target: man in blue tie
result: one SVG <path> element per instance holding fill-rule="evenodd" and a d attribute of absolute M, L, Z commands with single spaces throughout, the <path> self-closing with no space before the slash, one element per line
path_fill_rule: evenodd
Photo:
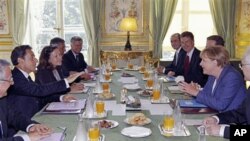
<path fill-rule="evenodd" d="M 13 109 L 12 105 L 8 104 L 5 96 L 7 95 L 7 90 L 13 83 L 12 75 L 11 73 L 10 64 L 6 61 L 2 59 L 0 59 L 0 114 L 0 141 L 33 141 L 38 140 L 46 136 L 50 135 L 52 130 L 48 127 L 44 125 L 40 124 L 25 117 L 21 114 Z M 17 128 L 15 129 L 20 130 L 27 132 L 27 134 L 18 135 L 14 136 L 9 136 L 8 134 L 9 126 Z"/>
<path fill-rule="evenodd" d="M 173 61 L 167 66 L 165 68 L 161 66 L 157 68 L 158 73 L 164 73 L 168 75 L 169 76 L 173 76 L 184 75 L 182 74 L 183 66 L 183 61 L 185 57 L 186 53 L 182 48 L 181 45 L 180 35 L 179 33 L 175 33 L 171 36 L 170 40 L 171 42 L 171 46 L 176 50 L 175 53 Z"/>

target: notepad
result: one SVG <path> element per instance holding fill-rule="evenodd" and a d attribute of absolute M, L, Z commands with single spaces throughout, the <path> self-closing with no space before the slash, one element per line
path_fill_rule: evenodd
<path fill-rule="evenodd" d="M 209 107 L 205 105 L 198 102 L 194 99 L 191 100 L 179 100 L 180 107 L 184 107 L 182 108 L 186 107 L 197 108 L 204 108 Z"/>

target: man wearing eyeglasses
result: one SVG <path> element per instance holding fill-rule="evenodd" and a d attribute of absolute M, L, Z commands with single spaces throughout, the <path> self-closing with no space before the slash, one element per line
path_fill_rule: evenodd
<path fill-rule="evenodd" d="M 13 83 L 12 75 L 11 72 L 10 65 L 7 61 L 0 59 L 0 140 L 7 141 L 33 141 L 38 140 L 49 135 L 50 135 L 52 130 L 48 127 L 31 120 L 23 116 L 18 112 L 17 112 L 10 106 L 14 106 L 7 103 L 7 100 L 5 96 L 7 95 L 7 90 Z M 28 133 L 22 135 L 10 136 L 8 135 L 8 131 L 10 126 L 14 127 L 19 130 L 25 131 Z"/>

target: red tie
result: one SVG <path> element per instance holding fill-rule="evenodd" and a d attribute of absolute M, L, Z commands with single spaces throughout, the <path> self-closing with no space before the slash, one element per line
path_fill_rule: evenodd
<path fill-rule="evenodd" d="M 188 75 L 187 74 L 189 70 L 189 56 L 187 54 L 184 61 L 184 75 Z"/>

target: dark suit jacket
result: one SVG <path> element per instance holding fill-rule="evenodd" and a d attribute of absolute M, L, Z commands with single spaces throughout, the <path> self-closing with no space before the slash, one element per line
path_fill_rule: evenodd
<path fill-rule="evenodd" d="M 87 64 L 84 59 L 84 57 L 82 53 L 79 53 L 79 62 L 77 62 L 75 57 L 72 51 L 70 50 L 63 55 L 63 60 L 62 62 L 63 66 L 66 70 L 66 71 L 70 72 L 71 71 L 75 71 L 79 72 L 83 71 L 87 68 Z"/>
<path fill-rule="evenodd" d="M 176 61 L 176 53 L 173 60 L 169 65 L 165 67 L 165 72 L 163 73 L 167 74 L 170 70 L 171 71 L 175 72 L 175 76 L 182 75 L 183 75 L 183 67 L 184 61 L 186 54 L 186 52 L 181 48 L 179 52 L 178 56 L 177 60 L 178 58 L 177 64 L 175 63 Z"/>
<path fill-rule="evenodd" d="M 7 96 L 9 104 L 14 105 L 15 105 L 15 109 L 30 118 L 36 113 L 40 110 L 42 109 L 41 98 L 43 98 L 54 94 L 57 93 L 63 92 L 67 90 L 66 85 L 64 80 L 58 81 L 59 82 L 49 83 L 44 85 L 40 85 L 32 81 L 29 81 L 22 73 L 19 69 L 15 67 L 12 72 L 13 79 L 15 84 L 11 86 L 8 91 L 8 96 Z"/>
<path fill-rule="evenodd" d="M 244 101 L 240 106 L 238 109 L 225 112 L 217 114 L 217 115 L 219 118 L 219 124 L 231 124 L 231 123 L 243 125 L 250 125 L 250 88 L 248 88 L 247 93 L 247 97 Z M 230 136 L 230 131 L 229 127 L 226 127 L 224 132 L 224 136 L 225 138 L 229 138 Z"/>
<path fill-rule="evenodd" d="M 0 141 L 23 141 L 23 138 L 19 137 L 21 136 L 14 137 L 10 135 L 9 134 L 9 127 L 12 127 L 18 130 L 21 130 L 26 132 L 26 128 L 31 124 L 36 123 L 38 123 L 30 120 L 30 119 L 23 116 L 22 115 L 22 114 L 14 110 L 13 107 L 10 107 L 14 105 L 11 105 L 7 104 L 7 98 L 6 97 L 0 98 L 0 120 L 2 124 L 2 129 L 0 129 L 1 130 L 3 131 L 3 135 L 2 139 L 0 136 Z"/>
<path fill-rule="evenodd" d="M 200 51 L 198 49 L 194 48 L 194 49 L 191 60 L 189 64 L 189 70 L 187 74 L 188 75 L 184 75 L 185 81 L 186 82 L 190 83 L 192 81 L 199 84 L 203 87 L 205 84 L 207 80 L 208 76 L 203 74 L 203 70 L 201 66 L 200 65 L 201 59 L 199 55 L 200 55 Z M 183 73 L 181 74 L 184 74 L 184 70 L 183 68 Z"/>
<path fill-rule="evenodd" d="M 206 105 L 213 109 L 218 110 L 216 111 L 222 112 L 235 109 L 238 108 L 241 103 L 242 103 L 246 96 L 246 91 L 243 78 L 242 78 L 241 74 L 230 65 L 226 65 L 223 69 L 218 79 L 214 89 L 212 93 L 212 91 L 215 78 L 214 76 L 209 76 L 208 80 L 202 91 L 199 92 L 196 98 L 197 101 Z"/>
<path fill-rule="evenodd" d="M 53 70 L 49 69 L 44 69 L 38 68 L 38 69 L 35 75 L 35 82 L 38 84 L 42 85 L 54 82 L 58 82 L 57 81 L 53 73 Z M 55 101 L 58 101 L 60 96 L 61 95 L 66 93 L 70 91 L 70 88 L 69 88 L 65 91 L 61 91 L 63 92 L 56 93 L 53 95 L 47 96 L 43 98 L 41 98 L 41 107 L 43 107 L 48 103 Z M 63 72 L 62 67 L 58 66 L 56 69 L 62 81 L 63 78 L 64 80 L 64 76 Z"/>

